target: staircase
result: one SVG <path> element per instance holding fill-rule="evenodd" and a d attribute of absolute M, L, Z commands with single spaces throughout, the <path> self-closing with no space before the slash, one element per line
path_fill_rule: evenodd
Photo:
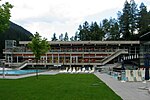
<path fill-rule="evenodd" d="M 113 59 L 122 54 L 128 54 L 128 51 L 126 50 L 120 49 L 122 50 L 118 50 L 114 53 L 107 57 L 102 60 L 101 61 L 101 65 L 104 65 Z"/>
<path fill-rule="evenodd" d="M 27 67 L 28 61 L 27 59 L 26 61 L 22 62 L 17 68 L 17 70 L 19 70 L 25 67 L 26 65 Z"/>

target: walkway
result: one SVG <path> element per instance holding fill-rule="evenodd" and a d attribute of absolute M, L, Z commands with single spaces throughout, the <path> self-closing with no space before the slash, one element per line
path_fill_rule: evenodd
<path fill-rule="evenodd" d="M 147 85 L 141 82 L 122 82 L 117 80 L 106 74 L 102 74 L 98 72 L 96 72 L 95 75 L 108 85 L 110 88 L 124 100 L 150 100 L 150 93 L 149 95 L 148 90 L 145 90 L 139 89 L 140 87 L 144 87 Z M 150 87 L 150 82 L 148 82 L 148 86 Z"/>

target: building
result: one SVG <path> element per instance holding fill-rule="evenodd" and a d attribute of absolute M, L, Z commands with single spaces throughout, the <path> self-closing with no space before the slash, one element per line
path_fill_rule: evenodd
<path fill-rule="evenodd" d="M 49 67 L 62 66 L 86 67 L 86 66 L 91 67 L 99 67 L 106 64 L 111 63 L 113 63 L 120 62 L 122 58 L 124 61 L 134 59 L 138 59 L 139 57 L 139 49 L 140 42 L 138 41 L 49 41 L 50 47 L 51 47 L 49 51 L 46 54 L 42 55 L 41 59 L 38 64 L 45 67 L 45 68 Z M 5 44 L 5 48 L 6 47 L 3 52 L 6 62 L 5 64 L 8 66 L 22 66 L 22 68 L 28 65 L 29 66 L 30 64 L 30 66 L 35 64 L 34 57 L 33 53 L 31 51 L 27 46 L 27 44 L 31 41 L 19 41 L 19 45 L 15 46 L 7 46 L 7 44 Z M 15 41 L 10 41 L 9 39 L 9 42 L 14 42 L 12 43 L 8 43 L 8 40 L 6 40 L 6 43 L 11 44 L 15 44 Z"/>
<path fill-rule="evenodd" d="M 144 63 L 147 59 L 150 65 L 150 32 L 149 32 L 145 34 L 140 37 L 140 65 L 141 67 L 145 67 L 144 64 Z"/>

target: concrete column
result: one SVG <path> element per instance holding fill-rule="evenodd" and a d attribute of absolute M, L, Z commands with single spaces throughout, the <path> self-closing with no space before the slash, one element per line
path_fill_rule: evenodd
<path fill-rule="evenodd" d="M 8 64 L 9 62 L 9 56 L 7 56 Z"/>
<path fill-rule="evenodd" d="M 76 63 L 78 63 L 78 57 L 76 55 Z"/>
<path fill-rule="evenodd" d="M 58 55 L 58 64 L 59 62 L 59 53 Z"/>
<path fill-rule="evenodd" d="M 62 62 L 66 63 L 66 58 L 64 53 L 64 61 Z"/>
<path fill-rule="evenodd" d="M 11 64 L 13 61 L 13 57 L 11 55 Z"/>
<path fill-rule="evenodd" d="M 138 55 L 137 53 L 137 57 L 138 59 Z"/>
<path fill-rule="evenodd" d="M 136 59 L 137 58 L 135 53 L 134 58 Z"/>
<path fill-rule="evenodd" d="M 54 58 L 52 53 L 52 63 L 54 63 Z"/>
<path fill-rule="evenodd" d="M 18 62 L 18 55 L 17 57 L 17 64 Z"/>
<path fill-rule="evenodd" d="M 70 63 L 72 63 L 72 56 L 70 54 Z"/>
<path fill-rule="evenodd" d="M 47 62 L 47 53 L 46 55 L 46 64 Z"/>

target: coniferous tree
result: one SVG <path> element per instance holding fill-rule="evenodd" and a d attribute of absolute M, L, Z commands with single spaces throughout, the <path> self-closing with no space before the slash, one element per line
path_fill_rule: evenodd
<path fill-rule="evenodd" d="M 68 41 L 69 39 L 67 31 L 65 34 L 64 41 Z"/>
<path fill-rule="evenodd" d="M 131 9 L 130 11 L 131 7 L 130 5 L 127 0 L 124 5 L 123 12 L 119 18 L 118 21 L 119 19 L 120 31 L 122 34 L 122 38 L 125 40 L 130 40 L 131 38 L 131 31 L 129 30 L 131 30 L 130 26 L 131 22 Z"/>
<path fill-rule="evenodd" d="M 102 30 L 98 24 L 97 23 L 97 22 L 92 23 L 94 22 L 92 22 L 90 26 L 90 34 L 91 32 L 90 36 L 90 40 L 95 40 L 96 41 L 104 39 L 103 38 L 103 34 Z"/>
<path fill-rule="evenodd" d="M 140 35 L 145 33 L 149 31 L 150 31 L 150 16 L 148 12 L 147 11 L 147 7 L 143 4 L 145 3 L 141 3 L 139 13 L 139 20 L 138 24 L 139 32 Z"/>
<path fill-rule="evenodd" d="M 86 20 L 84 24 L 83 22 L 83 27 L 81 24 L 78 29 L 79 31 L 78 36 L 79 40 L 84 41 L 95 40 L 99 41 L 97 40 L 103 40 L 104 34 L 104 33 L 101 26 L 98 25 L 97 22 L 92 22 L 90 26 Z"/>
<path fill-rule="evenodd" d="M 89 28 L 89 24 L 86 20 L 83 24 L 83 26 L 81 25 L 80 24 L 78 29 L 79 31 L 79 40 L 83 41 L 88 40 L 90 40 L 90 33 Z"/>
<path fill-rule="evenodd" d="M 73 35 L 70 39 L 70 41 L 74 41 L 74 37 Z"/>
<path fill-rule="evenodd" d="M 86 20 L 83 24 L 83 40 L 85 41 L 86 40 L 90 40 L 90 33 L 89 28 L 89 24 Z"/>
<path fill-rule="evenodd" d="M 109 38 L 110 30 L 109 31 L 110 27 L 110 24 L 108 19 L 103 19 L 102 22 L 102 29 L 104 33 L 104 37 L 105 39 Z"/>
<path fill-rule="evenodd" d="M 134 0 L 131 0 L 130 2 L 131 10 L 130 8 L 131 14 L 130 18 L 131 20 L 130 26 L 131 30 L 130 30 L 132 37 L 136 31 L 137 32 L 138 18 L 139 12 L 137 6 L 137 5 Z"/>
<path fill-rule="evenodd" d="M 99 36 L 98 34 L 99 39 L 97 40 L 103 41 L 104 40 L 105 32 L 103 31 L 103 27 L 101 23 L 100 22 L 99 29 Z"/>
<path fill-rule="evenodd" d="M 146 7 L 143 2 L 140 7 L 140 11 L 137 7 L 137 5 L 134 0 L 130 0 L 130 2 L 129 2 L 126 0 L 123 7 L 122 12 L 120 10 L 118 13 L 118 17 L 117 21 L 115 18 L 106 19 L 102 20 L 102 24 L 98 25 L 97 24 L 96 22 L 92 22 L 90 26 L 87 21 L 78 27 L 79 32 L 78 37 L 79 35 L 79 40 L 83 41 L 88 40 L 105 40 L 103 39 L 110 40 L 121 40 L 119 39 L 128 40 L 137 40 L 140 35 L 149 31 L 150 31 L 150 10 L 148 13 Z"/>
<path fill-rule="evenodd" d="M 83 32 L 82 25 L 79 25 L 78 32 L 79 30 L 79 40 L 83 41 Z"/>
<path fill-rule="evenodd" d="M 56 36 L 56 33 L 54 33 L 52 39 L 52 41 L 57 41 L 58 40 Z"/>
<path fill-rule="evenodd" d="M 79 36 L 78 32 L 76 32 L 74 38 L 75 41 L 77 41 Z"/>
<path fill-rule="evenodd" d="M 63 35 L 62 32 L 59 36 L 59 40 L 61 41 L 65 40 L 63 39 Z"/>
<path fill-rule="evenodd" d="M 109 23 L 109 27 L 110 25 L 109 29 L 109 33 L 108 40 L 119 40 L 120 38 L 119 26 L 117 20 L 114 18 L 110 18 Z"/>

